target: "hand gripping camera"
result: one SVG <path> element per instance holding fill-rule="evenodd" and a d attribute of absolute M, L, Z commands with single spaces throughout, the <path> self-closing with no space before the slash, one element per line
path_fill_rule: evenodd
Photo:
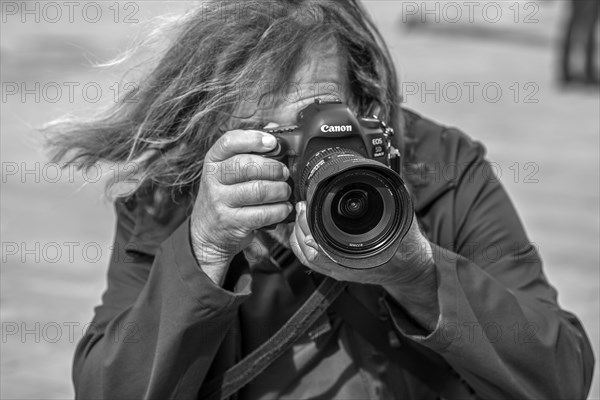
<path fill-rule="evenodd" d="M 297 126 L 282 127 L 265 131 L 277 137 L 278 144 L 276 149 L 264 155 L 280 161 L 289 166 L 290 174 L 289 182 L 293 189 L 292 202 L 307 201 L 307 217 L 311 233 L 324 252 L 335 262 L 348 268 L 367 269 L 382 265 L 392 258 L 410 227 L 413 216 L 413 206 L 405 185 L 399 174 L 392 169 L 392 165 L 399 165 L 399 153 L 391 144 L 392 129 L 376 118 L 357 118 L 348 107 L 339 100 L 327 101 L 317 100 L 297 114 Z M 295 220 L 293 213 L 286 222 Z"/>

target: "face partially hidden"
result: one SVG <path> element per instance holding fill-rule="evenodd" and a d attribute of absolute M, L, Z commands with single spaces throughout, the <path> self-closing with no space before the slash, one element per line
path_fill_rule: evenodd
<path fill-rule="evenodd" d="M 244 121 L 264 124 L 263 128 L 268 129 L 280 126 L 287 126 L 296 124 L 297 113 L 312 103 L 317 98 L 329 99 L 336 98 L 347 101 L 349 92 L 346 80 L 346 72 L 342 68 L 340 58 L 333 45 L 327 49 L 323 48 L 323 52 L 318 52 L 306 63 L 300 67 L 289 86 L 291 90 L 285 95 L 280 95 L 279 99 L 275 99 L 275 104 L 258 110 L 252 117 Z M 289 238 L 293 228 L 293 223 L 277 225 L 276 229 L 267 231 L 270 235 L 284 245 L 289 247 Z"/>

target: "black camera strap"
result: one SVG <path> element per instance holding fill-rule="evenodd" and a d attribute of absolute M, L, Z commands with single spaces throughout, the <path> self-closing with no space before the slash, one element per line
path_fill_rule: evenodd
<path fill-rule="evenodd" d="M 306 301 L 275 334 L 264 343 L 228 370 L 221 376 L 214 379 L 202 386 L 199 398 L 206 400 L 226 399 L 234 394 L 261 373 L 274 361 L 293 345 L 320 317 L 347 286 L 347 282 L 340 282 L 327 277 L 319 285 L 315 291 Z"/>
<path fill-rule="evenodd" d="M 322 277 L 315 291 L 284 325 L 268 340 L 229 369 L 222 375 L 202 385 L 199 397 L 204 400 L 224 400 L 233 395 L 262 372 L 273 362 L 293 345 L 318 319 L 329 307 L 365 339 L 381 352 L 387 355 L 398 365 L 447 400 L 476 399 L 474 393 L 460 377 L 441 357 L 418 348 L 407 340 L 392 343 L 388 335 L 391 331 L 390 324 L 373 315 L 363 304 L 348 292 L 346 282 L 340 282 L 328 277 Z M 280 262 L 290 255 L 285 252 L 278 252 L 279 257 L 271 261 L 283 266 Z"/>

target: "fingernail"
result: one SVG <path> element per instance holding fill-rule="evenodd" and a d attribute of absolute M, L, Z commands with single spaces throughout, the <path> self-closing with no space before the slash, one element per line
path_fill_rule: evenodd
<path fill-rule="evenodd" d="M 265 147 L 269 148 L 273 148 L 276 144 L 276 138 L 273 136 L 269 134 L 264 134 L 262 138 L 262 142 Z"/>
<path fill-rule="evenodd" d="M 271 129 L 279 127 L 279 124 L 278 124 L 274 122 L 270 122 L 262 128 L 265 129 Z"/>
<path fill-rule="evenodd" d="M 286 181 L 289 177 L 290 175 L 290 171 L 289 170 L 285 165 L 282 170 L 283 176 L 283 177 Z"/>
<path fill-rule="evenodd" d="M 296 213 L 298 213 L 299 215 L 301 208 L 301 203 L 299 202 L 297 203 L 296 203 L 295 207 Z"/>

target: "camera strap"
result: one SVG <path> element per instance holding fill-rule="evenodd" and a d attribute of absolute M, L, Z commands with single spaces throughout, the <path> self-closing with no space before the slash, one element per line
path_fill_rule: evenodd
<path fill-rule="evenodd" d="M 206 400 L 226 399 L 234 394 L 261 373 L 274 361 L 293 345 L 320 317 L 347 286 L 347 282 L 340 282 L 330 278 L 324 278 L 314 292 L 306 301 L 278 331 L 264 343 L 232 367 L 227 370 L 225 374 L 210 381 L 202 386 L 199 398 Z"/>
<path fill-rule="evenodd" d="M 389 323 L 375 316 L 347 290 L 347 282 L 341 282 L 325 276 L 321 278 L 314 277 L 318 284 L 316 290 L 306 301 L 274 335 L 223 374 L 202 385 L 199 398 L 207 400 L 224 400 L 233 395 L 257 376 L 301 338 L 326 310 L 330 308 L 366 340 L 395 363 L 442 397 L 447 400 L 476 399 L 475 394 L 462 378 L 454 371 L 441 356 L 417 347 L 408 340 L 399 340 L 395 333 L 392 341 L 389 333 L 394 331 Z M 283 253 L 277 260 L 271 260 L 277 262 L 285 258 Z"/>

